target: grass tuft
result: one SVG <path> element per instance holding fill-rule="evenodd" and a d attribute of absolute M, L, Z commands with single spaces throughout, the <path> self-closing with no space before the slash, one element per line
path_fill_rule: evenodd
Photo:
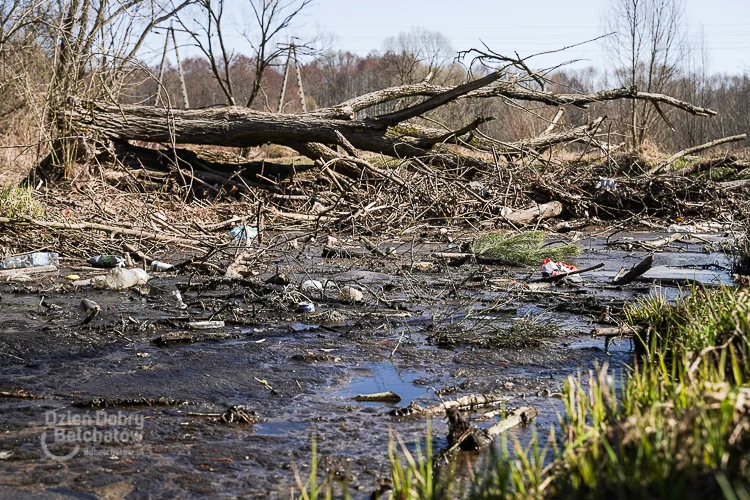
<path fill-rule="evenodd" d="M 580 254 L 582 249 L 579 245 L 571 244 L 564 244 L 544 246 L 544 233 L 540 231 L 527 231 L 509 236 L 499 232 L 489 233 L 478 238 L 475 242 L 472 249 L 476 255 L 504 264 L 513 265 L 540 265 L 545 258 L 549 258 L 556 262 L 571 256 Z"/>
<path fill-rule="evenodd" d="M 0 216 L 15 219 L 30 217 L 39 217 L 44 215 L 45 211 L 43 205 L 33 198 L 33 189 L 30 187 L 18 187 L 7 185 L 0 189 Z"/>

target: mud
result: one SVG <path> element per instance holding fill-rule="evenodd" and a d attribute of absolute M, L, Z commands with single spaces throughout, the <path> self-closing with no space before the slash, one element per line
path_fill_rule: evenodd
<path fill-rule="evenodd" d="M 535 426 L 544 432 L 564 409 L 557 397 L 567 376 L 606 363 L 620 370 L 631 361 L 630 341 L 619 341 L 605 355 L 602 341 L 589 338 L 604 305 L 616 311 L 627 300 L 650 293 L 664 293 L 672 299 L 681 293 L 677 285 L 696 281 L 711 285 L 729 282 L 725 255 L 716 252 L 723 236 L 703 234 L 703 241 L 679 242 L 656 256 L 656 267 L 638 283 L 620 288 L 606 284 L 623 265 L 628 268 L 648 255 L 640 248 L 615 247 L 590 234 L 581 240 L 586 252 L 573 260 L 580 268 L 603 262 L 604 268 L 583 275 L 584 287 L 535 286 L 534 291 L 522 291 L 509 280 L 525 281 L 533 273 L 529 270 L 471 264 L 424 273 L 403 271 L 403 264 L 445 244 L 425 244 L 396 258 L 322 260 L 316 247 L 291 260 L 282 256 L 276 264 L 298 284 L 307 278 L 365 285 L 365 303 L 353 304 L 311 296 L 317 310 L 314 314 L 296 313 L 292 304 L 257 300 L 257 289 L 239 284 L 200 287 L 209 278 L 157 274 L 145 290 L 120 292 L 70 288 L 64 277 L 70 269 L 26 283 L 0 285 L 0 390 L 9 393 L 0 398 L 0 496 L 145 498 L 156 495 L 287 497 L 295 487 L 294 468 L 305 479 L 309 474 L 313 442 L 317 449 L 320 470 L 346 482 L 353 497 L 367 497 L 388 476 L 387 445 L 391 429 L 409 443 L 425 439 L 426 419 L 388 417 L 389 410 L 416 400 L 425 405 L 470 393 L 497 392 L 508 394 L 507 406 L 531 405 L 541 411 Z M 538 347 L 515 349 L 465 342 L 439 348 L 431 339 L 437 331 L 501 332 L 523 317 L 554 325 L 556 334 Z M 152 340 L 165 333 L 185 330 L 186 319 L 208 319 L 223 307 L 217 315 L 227 326 L 211 332 L 230 334 L 230 338 L 158 347 Z M 80 439 L 61 443 L 62 430 L 78 430 L 124 429 L 143 438 L 134 444 L 117 445 Z M 216 416 L 237 405 L 254 412 L 262 421 L 256 424 L 218 422 Z M 144 398 L 141 406 L 84 408 L 93 398 Z M 79 425 L 59 419 L 64 415 L 121 417 L 117 425 Z M 392 390 L 403 398 L 398 404 L 353 401 L 354 395 Z M 88 324 L 81 324 L 86 315 L 79 305 L 83 297 L 96 301 L 103 311 Z M 436 450 L 444 445 L 447 426 L 443 417 L 431 421 Z M 176 308 L 170 292 L 180 285 L 187 311 Z M 523 443 L 532 433 L 530 426 L 509 431 Z M 617 238 L 655 239 L 655 234 L 620 234 Z M 152 398 L 170 398 L 179 404 L 146 404 Z M 260 283 L 276 271 L 271 266 L 254 281 Z M 39 306 L 42 296 L 51 307 Z"/>

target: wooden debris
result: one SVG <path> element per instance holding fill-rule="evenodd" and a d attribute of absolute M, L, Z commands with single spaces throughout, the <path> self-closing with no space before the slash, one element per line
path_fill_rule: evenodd
<path fill-rule="evenodd" d="M 392 391 L 377 393 L 369 394 L 361 394 L 351 398 L 359 402 L 398 402 L 402 400 L 402 398 Z"/>
<path fill-rule="evenodd" d="M 476 451 L 488 447 L 496 437 L 514 427 L 531 422 L 538 414 L 538 410 L 532 407 L 520 407 L 509 414 L 502 420 L 488 429 L 482 429 L 468 422 L 464 416 L 456 409 L 450 409 L 447 413 L 449 424 L 448 442 L 449 446 L 440 453 L 439 457 L 446 458 L 457 450 Z"/>
<path fill-rule="evenodd" d="M 624 325 L 616 327 L 607 327 L 595 328 L 592 332 L 592 337 L 604 337 L 604 348 L 605 354 L 609 354 L 609 345 L 614 338 L 623 337 L 632 337 L 645 331 L 645 327 L 637 326 Z"/>
<path fill-rule="evenodd" d="M 417 403 L 413 401 L 405 408 L 394 409 L 390 414 L 394 416 L 432 416 L 445 415 L 448 409 L 456 409 L 462 411 L 469 411 L 494 405 L 500 404 L 507 401 L 508 397 L 504 395 L 496 393 L 491 393 L 487 394 L 476 394 L 460 397 L 454 400 L 444 402 L 438 405 L 423 408 Z"/>
<path fill-rule="evenodd" d="M 557 201 L 552 201 L 552 202 L 541 204 L 537 206 L 512 212 L 504 216 L 506 220 L 514 224 L 521 225 L 526 225 L 538 221 L 547 219 L 558 216 L 562 213 L 563 205 Z"/>
<path fill-rule="evenodd" d="M 614 285 L 622 285 L 629 284 L 648 271 L 652 266 L 654 262 L 654 256 L 650 255 L 643 260 L 622 276 L 616 276 L 611 283 Z"/>
<path fill-rule="evenodd" d="M 649 174 L 655 174 L 666 168 L 677 160 L 685 156 L 699 152 L 719 145 L 731 142 L 741 141 L 747 139 L 747 133 L 738 135 L 726 137 L 688 148 L 678 152 L 671 156 L 666 160 L 660 163 L 649 171 Z"/>
<path fill-rule="evenodd" d="M 220 320 L 214 320 L 212 321 L 202 321 L 190 322 L 187 324 L 188 328 L 195 330 L 203 330 L 223 328 L 225 327 L 225 322 Z"/>
<path fill-rule="evenodd" d="M 225 423 L 245 423 L 251 425 L 257 424 L 260 420 L 255 410 L 252 409 L 243 405 L 233 405 L 226 412 L 220 415 L 219 421 Z"/>
<path fill-rule="evenodd" d="M 592 332 L 592 337 L 610 337 L 631 336 L 643 332 L 644 328 L 640 326 L 621 325 L 617 327 L 605 327 L 595 328 Z"/>
<path fill-rule="evenodd" d="M 325 246 L 322 251 L 322 257 L 327 259 L 332 258 L 358 258 L 365 257 L 371 255 L 371 252 L 359 249 L 351 248 L 334 248 L 329 246 Z"/>
<path fill-rule="evenodd" d="M 133 398 L 97 398 L 75 401 L 71 404 L 75 407 L 96 408 L 121 407 L 156 406 L 183 406 L 191 403 L 188 401 L 175 399 L 168 397 L 135 397 Z"/>
<path fill-rule="evenodd" d="M 0 276 L 9 276 L 11 279 L 15 276 L 44 273 L 50 272 L 54 272 L 58 270 L 57 266 L 51 265 L 46 266 L 40 266 L 23 268 L 15 269 L 6 269 L 0 270 Z"/>
<path fill-rule="evenodd" d="M 538 410 L 532 407 L 520 407 L 512 412 L 504 419 L 488 429 L 487 429 L 486 434 L 491 440 L 510 429 L 521 424 L 527 424 L 538 415 Z"/>
<path fill-rule="evenodd" d="M 685 235 L 684 233 L 674 233 L 665 237 L 650 241 L 642 242 L 640 243 L 648 249 L 653 250 L 660 248 L 674 242 L 681 240 Z"/>

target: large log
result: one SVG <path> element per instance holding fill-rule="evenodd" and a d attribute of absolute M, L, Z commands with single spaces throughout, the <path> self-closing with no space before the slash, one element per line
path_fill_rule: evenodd
<path fill-rule="evenodd" d="M 406 136 L 388 136 L 388 125 L 372 120 L 344 120 L 327 118 L 312 114 L 289 115 L 262 112 L 236 106 L 183 110 L 158 108 L 153 106 L 123 105 L 85 101 L 72 101 L 65 111 L 65 119 L 81 135 L 107 140 L 129 140 L 173 144 L 195 144 L 237 147 L 249 147 L 272 143 L 294 147 L 301 144 L 310 143 L 338 144 L 337 131 L 359 149 L 391 155 L 415 156 L 427 153 L 418 145 L 419 139 Z"/>

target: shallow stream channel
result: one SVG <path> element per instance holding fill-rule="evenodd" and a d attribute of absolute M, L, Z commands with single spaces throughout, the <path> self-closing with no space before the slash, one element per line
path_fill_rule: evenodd
<path fill-rule="evenodd" d="M 616 339 L 605 350 L 604 339 L 590 337 L 594 327 L 613 326 L 625 302 L 659 292 L 672 299 L 688 287 L 730 285 L 729 263 L 720 250 L 723 234 L 701 233 L 699 239 L 685 238 L 658 250 L 651 271 L 627 286 L 609 284 L 621 267 L 629 269 L 652 252 L 643 243 L 666 236 L 662 233 L 621 233 L 608 242 L 600 237 L 582 235 L 583 254 L 569 260 L 581 269 L 603 263 L 603 267 L 581 275 L 582 283 L 541 284 L 538 270 L 468 262 L 459 266 L 414 264 L 429 261 L 435 246 L 397 246 L 393 256 L 322 259 L 319 247 L 298 252 L 292 259 L 283 257 L 255 277 L 228 282 L 194 274 L 154 273 L 147 286 L 122 292 L 69 285 L 68 274 L 96 275 L 67 261 L 57 274 L 36 276 L 30 281 L 0 283 L 0 497 L 59 498 L 147 498 L 159 496 L 288 498 L 296 486 L 294 469 L 305 479 L 310 473 L 312 447 L 316 446 L 319 471 L 346 482 L 353 498 L 366 498 L 389 479 L 388 433 L 398 433 L 407 444 L 425 439 L 428 423 L 425 417 L 391 415 L 414 401 L 424 407 L 472 394 L 502 394 L 501 407 L 530 406 L 539 411 L 535 423 L 506 431 L 524 444 L 535 428 L 545 436 L 564 410 L 560 395 L 566 378 L 608 363 L 614 373 L 623 373 L 632 361 L 633 340 Z M 435 416 L 430 422 L 435 451 L 446 445 L 446 417 Z M 359 286 L 364 301 L 351 303 L 338 299 L 342 286 Z M 324 292 L 300 294 L 299 283 L 311 279 L 326 283 Z M 401 400 L 356 401 L 356 395 L 394 392 Z M 189 322 L 222 320 L 225 325 L 209 330 L 190 330 Z M 95 301 L 102 311 L 87 323 L 81 300 Z M 276 272 L 285 273 L 290 285 L 263 285 Z M 302 295 L 314 304 L 315 312 L 296 311 L 296 303 Z M 175 304 L 174 290 L 179 288 L 186 310 Z"/>

